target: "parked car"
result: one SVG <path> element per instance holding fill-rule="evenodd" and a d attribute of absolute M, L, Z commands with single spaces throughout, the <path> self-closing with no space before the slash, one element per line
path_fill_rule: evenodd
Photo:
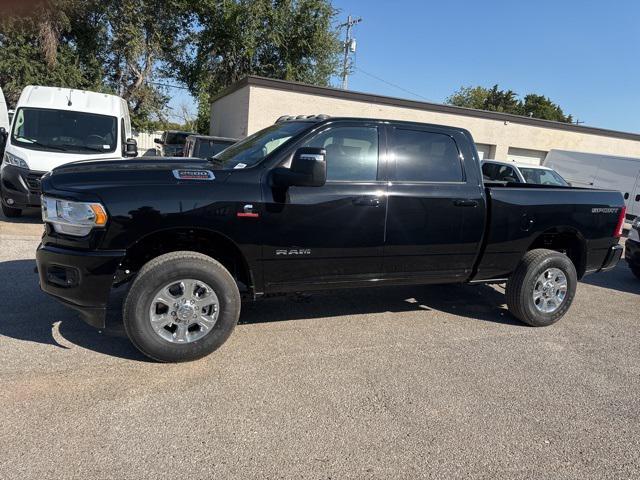
<path fill-rule="evenodd" d="M 484 187 L 477 151 L 470 132 L 459 128 L 387 120 L 321 117 L 282 121 L 244 139 L 215 156 L 215 162 L 193 159 L 159 159 L 142 162 L 82 162 L 57 168 L 43 179 L 43 217 L 48 227 L 36 254 L 41 289 L 77 309 L 89 324 L 104 328 L 107 303 L 112 286 L 131 282 L 123 307 L 124 327 L 133 344 L 149 357 L 162 361 L 185 361 L 205 356 L 225 343 L 239 319 L 241 295 L 256 300 L 265 294 L 380 285 L 458 283 L 506 283 L 506 302 L 512 315 L 532 326 L 547 326 L 559 320 L 571 306 L 579 277 L 615 267 L 621 256 L 620 238 L 625 206 L 620 192 L 525 184 L 493 184 Z"/>
<path fill-rule="evenodd" d="M 632 222 L 628 237 L 625 243 L 625 258 L 630 268 L 637 278 L 640 279 L 640 216 Z"/>
<path fill-rule="evenodd" d="M 513 163 L 515 162 L 505 162 L 494 160 L 482 160 L 482 170 L 484 181 L 489 182 L 508 182 L 558 186 L 569 186 L 568 182 L 552 169 L 547 167 Z"/>
<path fill-rule="evenodd" d="M 136 140 L 131 139 L 131 126 L 127 102 L 120 97 L 94 92 L 64 88 L 35 86 L 26 86 L 21 94 L 7 141 L 0 174 L 0 191 L 3 214 L 8 217 L 18 217 L 24 208 L 40 207 L 40 182 L 43 174 L 58 166 L 71 162 L 88 159 L 99 159 L 137 156 Z"/>
<path fill-rule="evenodd" d="M 216 155 L 231 145 L 237 142 L 237 139 L 223 137 L 199 135 L 191 135 L 187 137 L 182 156 L 187 157 L 202 158 L 207 159 Z"/>
<path fill-rule="evenodd" d="M 195 132 L 189 132 L 170 130 L 163 132 L 161 138 L 154 139 L 154 142 L 160 146 L 160 152 L 161 156 L 170 157 L 182 157 L 185 143 L 187 138 L 191 135 L 195 135 Z"/>
<path fill-rule="evenodd" d="M 551 150 L 544 161 L 544 165 L 556 170 L 574 186 L 599 189 L 614 190 L 622 192 L 627 208 L 627 216 L 630 221 L 640 215 L 640 158 L 615 156 L 559 150 Z"/>

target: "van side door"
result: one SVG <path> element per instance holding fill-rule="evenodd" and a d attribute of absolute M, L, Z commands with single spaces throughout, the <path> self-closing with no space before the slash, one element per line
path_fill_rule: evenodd
<path fill-rule="evenodd" d="M 387 278 L 406 282 L 427 283 L 452 282 L 464 280 L 471 275 L 480 247 L 484 231 L 486 208 L 479 163 L 469 135 L 458 130 L 418 125 L 398 125 L 388 126 L 389 148 L 390 180 L 388 188 L 388 208 L 384 254 L 384 271 Z"/>

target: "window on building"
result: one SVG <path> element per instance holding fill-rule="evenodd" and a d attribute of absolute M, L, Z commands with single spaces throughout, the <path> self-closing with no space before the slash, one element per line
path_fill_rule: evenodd
<path fill-rule="evenodd" d="M 456 182 L 463 181 L 463 171 L 459 152 L 454 140 L 449 135 L 418 130 L 402 129 L 395 129 L 393 140 L 396 163 L 396 171 L 395 180 L 402 181 L 433 182 Z"/>

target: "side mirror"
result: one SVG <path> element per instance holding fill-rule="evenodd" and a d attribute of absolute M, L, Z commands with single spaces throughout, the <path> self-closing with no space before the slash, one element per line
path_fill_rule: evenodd
<path fill-rule="evenodd" d="M 137 157 L 138 153 L 137 145 L 137 141 L 134 139 L 130 138 L 126 140 L 125 145 L 124 157 Z"/>
<path fill-rule="evenodd" d="M 162 145 L 163 142 L 162 141 L 160 138 L 156 138 L 152 141 L 154 141 L 154 143 Z"/>
<path fill-rule="evenodd" d="M 297 186 L 303 186 L 316 187 L 323 186 L 326 182 L 326 150 L 321 148 L 304 147 L 296 150 L 293 156 L 290 168 L 276 168 L 273 172 L 273 180 L 275 185 L 280 187 Z"/>

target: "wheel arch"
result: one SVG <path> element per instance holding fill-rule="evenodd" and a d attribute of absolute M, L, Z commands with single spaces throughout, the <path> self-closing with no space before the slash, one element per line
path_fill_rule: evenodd
<path fill-rule="evenodd" d="M 567 255 L 574 265 L 579 279 L 583 277 L 586 270 L 587 260 L 586 256 L 587 252 L 586 240 L 579 230 L 573 227 L 567 226 L 561 226 L 548 229 L 538 234 L 529 245 L 526 252 L 540 248 L 558 251 Z"/>
<path fill-rule="evenodd" d="M 175 251 L 193 251 L 207 255 L 219 261 L 231 274 L 239 284 L 240 291 L 244 289 L 253 292 L 255 287 L 253 272 L 245 255 L 236 243 L 227 236 L 217 231 L 201 228 L 174 227 L 154 231 L 139 239 L 127 248 L 116 276 L 116 283 L 121 284 L 131 280 L 144 264 L 161 255 Z"/>

